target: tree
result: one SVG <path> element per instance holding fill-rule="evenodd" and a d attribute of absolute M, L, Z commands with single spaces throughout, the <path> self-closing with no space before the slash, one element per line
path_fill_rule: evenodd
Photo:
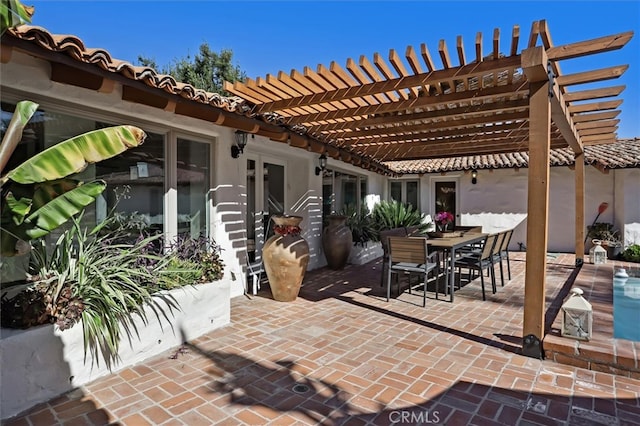
<path fill-rule="evenodd" d="M 154 59 L 149 58 L 142 56 L 138 56 L 138 61 L 139 65 L 146 66 L 153 68 L 162 73 L 171 75 L 180 82 L 187 83 L 204 90 L 210 92 L 218 93 L 224 96 L 231 95 L 223 89 L 223 85 L 224 81 L 232 82 L 245 80 L 246 74 L 239 66 L 232 63 L 233 53 L 231 49 L 222 49 L 219 53 L 212 51 L 207 42 L 200 45 L 199 53 L 193 58 L 189 55 L 181 59 L 174 60 L 174 62 L 168 66 L 159 67 Z"/>

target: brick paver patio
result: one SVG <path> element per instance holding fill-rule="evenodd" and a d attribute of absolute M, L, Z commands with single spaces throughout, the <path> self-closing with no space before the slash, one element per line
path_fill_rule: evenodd
<path fill-rule="evenodd" d="M 301 295 L 295 302 L 283 303 L 272 301 L 266 288 L 257 296 L 236 298 L 232 302 L 232 324 L 135 367 L 128 368 L 40 406 L 8 424 L 17 425 L 85 425 L 92 424 L 161 425 L 360 424 L 535 425 L 640 425 L 640 380 L 518 355 L 521 341 L 524 275 L 524 253 L 513 253 L 512 279 L 482 302 L 478 279 L 457 291 L 455 303 L 428 298 L 426 308 L 421 307 L 421 292 L 407 293 L 387 303 L 379 286 L 380 263 L 348 267 L 343 271 L 320 270 L 308 272 Z M 548 323 L 551 327 L 562 295 L 575 277 L 573 255 L 549 256 L 547 284 Z"/>

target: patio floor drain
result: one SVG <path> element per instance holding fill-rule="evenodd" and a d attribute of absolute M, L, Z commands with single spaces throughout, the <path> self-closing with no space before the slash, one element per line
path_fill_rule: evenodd
<path fill-rule="evenodd" d="M 306 385 L 301 384 L 297 384 L 292 387 L 293 392 L 301 394 L 309 391 L 309 387 Z"/>

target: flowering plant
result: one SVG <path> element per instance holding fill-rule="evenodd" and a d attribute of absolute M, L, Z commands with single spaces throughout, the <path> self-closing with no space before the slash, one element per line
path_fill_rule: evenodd
<path fill-rule="evenodd" d="M 290 234 L 296 236 L 300 234 L 301 230 L 302 229 L 298 226 L 292 225 L 274 225 L 273 229 L 276 234 L 280 235 L 285 236 Z"/>
<path fill-rule="evenodd" d="M 435 214 L 435 221 L 441 231 L 443 231 L 447 230 L 449 223 L 453 222 L 455 218 L 454 217 L 452 213 L 446 211 L 442 211 Z"/>

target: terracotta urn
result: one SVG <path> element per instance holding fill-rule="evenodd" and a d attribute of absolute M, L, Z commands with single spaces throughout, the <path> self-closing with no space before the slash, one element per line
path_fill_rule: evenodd
<path fill-rule="evenodd" d="M 309 246 L 305 239 L 300 235 L 301 230 L 299 225 L 303 219 L 299 216 L 277 215 L 273 217 L 275 234 L 265 242 L 262 253 L 265 271 L 267 275 L 273 298 L 278 301 L 286 302 L 295 300 L 298 295 L 309 260 Z"/>
<path fill-rule="evenodd" d="M 325 257 L 329 268 L 336 270 L 343 269 L 347 263 L 353 244 L 352 232 L 346 224 L 347 216 L 339 215 L 332 215 L 328 217 L 329 223 L 327 227 L 323 230 L 322 239 L 322 244 Z"/>

